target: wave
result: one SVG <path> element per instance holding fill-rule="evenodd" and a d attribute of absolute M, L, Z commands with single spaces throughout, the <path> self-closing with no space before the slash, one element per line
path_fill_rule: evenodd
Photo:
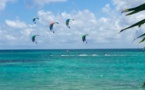
<path fill-rule="evenodd" d="M 63 56 L 67 56 L 65 57 L 70 56 L 76 56 L 74 55 L 60 55 Z"/>
<path fill-rule="evenodd" d="M 57 55 L 53 54 L 55 55 L 48 55 L 53 57 L 57 56 L 66 57 L 77 57 L 75 56 L 82 57 L 92 57 L 105 56 L 107 57 L 112 56 L 126 56 L 128 55 L 116 54 L 99 54 L 101 55 L 97 54 L 84 54 L 72 55 L 67 54 Z"/>
<path fill-rule="evenodd" d="M 120 54 L 121 55 L 113 54 L 104 54 L 104 56 L 126 56 L 128 55 L 124 55 Z"/>
<path fill-rule="evenodd" d="M 89 55 L 87 54 L 81 54 L 77 56 L 98 56 L 100 55 L 94 54 Z"/>
<path fill-rule="evenodd" d="M 89 56 L 86 54 L 79 54 L 81 55 L 77 55 L 80 56 Z"/>
<path fill-rule="evenodd" d="M 92 54 L 92 56 L 98 56 L 100 55 L 95 54 Z"/>
<path fill-rule="evenodd" d="M 78 57 L 89 56 L 100 56 L 96 54 L 90 54 L 92 55 L 88 54 L 85 54 L 73 55 L 61 54 L 63 55 L 57 55 L 53 54 L 55 55 L 50 55 L 48 56 L 53 56 L 51 57 L 56 56 L 69 57 L 69 56 L 71 57 L 80 56 Z"/>

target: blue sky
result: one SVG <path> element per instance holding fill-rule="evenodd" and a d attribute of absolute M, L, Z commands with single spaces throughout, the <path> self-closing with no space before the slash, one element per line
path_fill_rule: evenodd
<path fill-rule="evenodd" d="M 7 7 L 6 5 L 4 12 L 3 10 L 1 14 L 1 19 L 4 20 L 6 19 L 5 18 L 16 19 L 14 18 L 19 17 L 22 19 L 26 20 L 28 23 L 30 19 L 28 19 L 28 17 L 30 18 L 35 16 L 37 14 L 38 10 L 44 10 L 48 11 L 47 10 L 51 11 L 55 14 L 60 13 L 65 11 L 69 13 L 69 12 L 83 10 L 87 9 L 92 12 L 96 14 L 96 15 L 100 15 L 101 16 L 102 14 L 101 9 L 102 11 L 102 7 L 106 6 L 104 5 L 110 3 L 110 4 L 112 3 L 108 0 L 102 0 L 98 2 L 99 1 L 90 0 L 86 0 L 82 2 L 81 0 L 69 0 L 65 2 L 50 2 L 47 4 L 42 5 L 44 6 L 39 5 L 35 5 L 31 0 L 16 0 L 16 1 L 12 3 L 12 2 L 7 3 Z M 31 3 L 31 7 L 30 5 Z M 2 17 L 6 17 L 4 18 Z"/>
<path fill-rule="evenodd" d="M 133 7 L 140 4 L 144 2 L 145 0 L 135 0 L 133 3 L 132 0 L 75 0 L 42 0 L 44 1 L 36 0 L 1 0 L 0 3 L 1 7 L 0 8 L 0 36 L 1 34 L 0 43 L 0 49 L 62 49 L 69 48 L 73 49 L 78 48 L 76 49 L 99 48 L 141 48 L 145 44 L 137 45 L 138 41 L 132 43 L 132 40 L 143 32 L 145 27 L 143 25 L 140 29 L 136 27 L 131 30 L 126 31 L 120 34 L 117 34 L 121 29 L 134 23 L 140 20 L 145 18 L 144 15 L 143 17 L 144 12 L 134 15 L 127 17 L 123 14 L 119 13 L 123 10 L 127 8 Z M 68 18 L 72 18 L 76 20 L 71 22 L 71 29 L 68 29 L 65 25 L 65 20 Z M 49 24 L 55 21 L 59 22 L 59 25 L 54 25 L 55 35 L 49 29 Z M 36 38 L 38 44 L 32 43 L 31 38 L 34 34 L 39 34 L 40 36 Z M 84 34 L 88 34 L 87 39 L 88 43 L 86 44 L 81 41 L 81 36 Z M 37 24 L 32 23 L 32 19 L 36 16 L 40 18 L 37 22 Z"/>

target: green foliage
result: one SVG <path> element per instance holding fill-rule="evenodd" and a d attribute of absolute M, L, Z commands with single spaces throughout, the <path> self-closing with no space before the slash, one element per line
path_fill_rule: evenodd
<path fill-rule="evenodd" d="M 145 3 L 143 4 L 142 4 L 136 7 L 123 10 L 122 13 L 126 12 L 130 12 L 127 14 L 126 15 L 126 16 L 134 14 L 139 12 L 145 10 Z M 142 20 L 134 24 L 130 25 L 130 26 L 125 28 L 120 31 L 121 32 L 122 32 L 128 29 L 132 28 L 136 26 L 140 27 L 141 25 L 145 23 L 145 19 Z M 139 42 L 139 44 L 145 41 L 145 33 L 141 35 L 134 39 L 135 40 L 142 37 L 144 38 Z"/>

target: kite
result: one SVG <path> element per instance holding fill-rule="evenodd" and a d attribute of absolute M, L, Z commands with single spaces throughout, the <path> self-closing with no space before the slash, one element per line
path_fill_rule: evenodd
<path fill-rule="evenodd" d="M 53 30 L 53 25 L 56 24 L 60 24 L 57 22 L 51 22 L 49 26 L 51 31 Z M 53 32 L 54 34 L 54 31 Z"/>
<path fill-rule="evenodd" d="M 33 35 L 32 38 L 32 42 L 35 42 L 37 45 L 37 42 L 35 40 L 36 36 L 40 36 L 38 35 Z"/>
<path fill-rule="evenodd" d="M 39 19 L 38 17 L 34 17 L 33 20 L 34 24 L 36 24 L 36 19 L 40 20 Z"/>
<path fill-rule="evenodd" d="M 74 21 L 74 19 L 67 19 L 66 21 L 66 25 L 69 29 L 70 27 L 69 25 L 70 21 L 70 20 Z"/>
<path fill-rule="evenodd" d="M 89 34 L 86 34 L 82 36 L 82 41 L 87 43 L 86 38 L 86 36 Z"/>

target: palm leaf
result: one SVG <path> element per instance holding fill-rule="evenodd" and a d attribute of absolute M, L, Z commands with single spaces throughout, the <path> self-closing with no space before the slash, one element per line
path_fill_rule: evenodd
<path fill-rule="evenodd" d="M 145 41 L 145 36 L 138 44 L 138 45 L 143 42 Z"/>
<path fill-rule="evenodd" d="M 137 26 L 141 27 L 140 26 L 145 23 L 145 19 L 142 20 L 128 27 L 121 30 L 120 32 L 122 32 L 128 29 L 133 27 Z"/>
<path fill-rule="evenodd" d="M 134 39 L 133 42 L 137 39 L 142 37 L 145 36 L 145 33 L 141 35 Z"/>
<path fill-rule="evenodd" d="M 126 9 L 123 11 L 122 12 L 122 13 L 131 11 L 133 11 L 125 16 L 130 15 L 131 15 L 141 11 L 144 10 L 145 10 L 145 3 L 142 4 L 136 7 L 132 8 Z"/>

